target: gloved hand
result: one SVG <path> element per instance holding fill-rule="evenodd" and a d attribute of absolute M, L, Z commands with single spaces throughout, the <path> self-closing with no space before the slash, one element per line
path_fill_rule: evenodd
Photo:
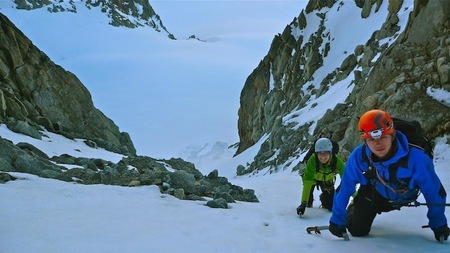
<path fill-rule="evenodd" d="M 450 229 L 447 225 L 443 225 L 443 226 L 433 229 L 434 234 L 437 241 L 440 241 L 440 237 L 443 236 L 443 237 L 446 242 L 448 238 L 450 233 Z"/>
<path fill-rule="evenodd" d="M 329 227 L 329 231 L 334 235 L 338 237 L 342 238 L 344 233 L 347 233 L 345 226 L 340 226 L 332 222 L 330 222 Z"/>
<path fill-rule="evenodd" d="M 305 211 L 307 203 L 306 202 L 302 202 L 300 206 L 297 207 L 297 214 L 299 215 L 303 215 Z"/>

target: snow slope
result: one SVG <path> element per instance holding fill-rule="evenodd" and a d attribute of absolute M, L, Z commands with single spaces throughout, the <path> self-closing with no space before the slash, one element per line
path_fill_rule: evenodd
<path fill-rule="evenodd" d="M 107 22 L 104 16 L 81 9 L 78 14 L 62 13 L 51 15 L 42 10 L 27 13 L 7 8 L 11 2 L 2 0 L 0 4 L 0 11 L 9 17 L 34 43 L 57 63 L 78 76 L 91 92 L 96 106 L 115 121 L 122 130 L 129 132 L 140 154 L 155 157 L 169 158 L 179 154 L 192 155 L 185 147 L 193 145 L 193 160 L 208 152 L 204 147 L 219 141 L 230 144 L 237 141 L 236 125 L 239 93 L 247 76 L 267 52 L 273 35 L 281 31 L 300 11 L 307 1 L 151 1 L 152 5 L 168 29 L 178 38 L 184 38 L 194 34 L 208 41 L 203 43 L 193 40 L 170 41 L 148 29 L 130 30 L 105 26 Z M 40 178 L 29 174 L 11 173 L 21 179 L 0 185 L 0 253 L 36 253 L 195 252 L 282 252 L 368 252 L 449 253 L 450 241 L 442 245 L 436 242 L 431 230 L 420 228 L 427 223 L 426 207 L 411 207 L 381 215 L 376 218 L 370 237 L 352 238 L 346 242 L 324 231 L 322 235 L 308 234 L 304 230 L 308 226 L 328 224 L 330 213 L 318 208 L 318 201 L 300 219 L 294 211 L 300 201 L 302 186 L 299 176 L 287 169 L 275 174 L 262 173 L 249 177 L 234 177 L 236 166 L 250 161 L 259 146 L 255 146 L 233 160 L 230 154 L 202 160 L 198 168 L 205 174 L 215 167 L 234 184 L 255 190 L 260 203 L 232 203 L 229 210 L 207 208 L 202 201 L 181 201 L 169 195 L 162 195 L 156 186 L 145 186 L 133 188 L 99 185 L 81 185 Z M 80 150 L 83 154 L 116 162 L 122 156 L 102 150 L 95 150 L 85 146 L 81 140 L 70 140 L 52 134 L 40 141 L 16 134 L 1 126 L 0 135 L 14 142 L 28 141 L 51 156 Z M 450 146 L 440 139 L 436 147 L 435 167 L 446 189 L 450 193 Z M 430 97 L 439 93 L 439 99 L 450 105 L 450 97 L 439 91 L 430 91 Z M 61 31 L 71 31 L 62 36 Z M 445 214 L 450 217 L 448 208 Z"/>

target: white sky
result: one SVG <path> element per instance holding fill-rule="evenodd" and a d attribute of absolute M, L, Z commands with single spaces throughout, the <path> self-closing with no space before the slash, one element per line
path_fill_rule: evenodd
<path fill-rule="evenodd" d="M 187 147 L 203 146 L 207 142 L 222 141 L 229 144 L 237 142 L 237 114 L 240 93 L 246 78 L 267 53 L 274 35 L 281 32 L 300 12 L 306 1 L 151 1 L 152 5 L 170 31 L 181 40 L 171 41 L 149 29 L 137 29 L 113 28 L 106 25 L 108 21 L 100 14 L 80 8 L 78 14 L 64 13 L 49 15 L 42 11 L 24 12 L 8 9 L 8 1 L 0 1 L 0 11 L 6 15 L 42 50 L 54 61 L 77 75 L 92 94 L 95 105 L 116 123 L 122 131 L 129 132 L 140 154 L 155 157 L 169 158 L 182 152 Z M 255 190 L 261 203 L 235 203 L 227 210 L 206 208 L 200 201 L 181 201 L 161 193 L 153 186 L 130 188 L 98 185 L 86 186 L 39 178 L 31 175 L 14 173 L 23 179 L 0 186 L 0 250 L 5 253 L 76 252 L 246 252 L 401 252 L 449 252 L 449 243 L 438 245 L 431 230 L 420 228 L 427 223 L 425 207 L 407 208 L 379 216 L 375 221 L 371 234 L 368 238 L 351 238 L 350 242 L 345 242 L 325 232 L 321 235 L 309 235 L 304 231 L 307 226 L 328 224 L 330 213 L 317 207 L 321 204 L 316 200 L 313 209 L 307 209 L 304 218 L 299 219 L 295 212 L 300 200 L 302 186 L 300 177 L 287 168 L 276 174 L 257 175 L 250 177 L 234 177 L 236 166 L 250 161 L 258 149 L 259 143 L 243 154 L 231 160 L 232 153 L 215 157 L 205 149 L 206 158 L 196 165 L 205 175 L 217 167 L 220 175 L 228 177 L 232 183 Z M 30 142 L 51 156 L 65 153 L 116 161 L 122 156 L 84 146 L 81 139 L 73 141 L 53 134 L 41 141 L 13 133 L 1 125 L 0 135 L 16 143 L 20 141 Z M 450 146 L 438 140 L 435 164 L 445 188 L 450 192 Z M 433 89 L 429 94 L 446 105 L 450 104 L 448 93 Z M 320 117 L 330 105 L 323 104 L 308 112 L 309 116 Z M 327 96 L 344 97 L 349 93 L 346 88 L 340 92 L 332 89 Z M 181 39 L 193 34 L 209 42 L 203 43 Z M 445 214 L 450 217 L 448 208 Z"/>

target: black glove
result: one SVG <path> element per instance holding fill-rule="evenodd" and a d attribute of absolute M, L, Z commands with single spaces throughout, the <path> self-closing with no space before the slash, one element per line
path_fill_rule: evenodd
<path fill-rule="evenodd" d="M 306 202 L 302 202 L 300 206 L 297 207 L 297 214 L 299 215 L 303 215 L 305 211 L 307 203 Z"/>
<path fill-rule="evenodd" d="M 441 236 L 443 236 L 443 237 L 446 242 L 448 238 L 450 233 L 450 228 L 446 225 L 444 225 L 435 229 L 433 229 L 434 234 L 437 241 L 440 241 Z"/>
<path fill-rule="evenodd" d="M 345 226 L 340 226 L 332 222 L 330 222 L 329 227 L 329 231 L 334 235 L 338 237 L 342 238 L 344 233 L 347 233 Z"/>

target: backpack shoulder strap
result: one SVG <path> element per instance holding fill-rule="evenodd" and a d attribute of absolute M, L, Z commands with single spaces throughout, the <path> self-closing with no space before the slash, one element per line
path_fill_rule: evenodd
<path fill-rule="evenodd" d="M 408 168 L 409 152 L 408 153 L 408 154 L 403 157 L 395 163 L 390 165 L 389 168 L 389 177 L 390 177 L 389 181 L 392 182 L 396 182 L 398 181 L 397 176 L 397 172 L 399 167 Z"/>
<path fill-rule="evenodd" d="M 363 145 L 362 148 L 362 161 L 368 163 L 370 166 L 370 161 L 368 157 L 367 158 L 366 149 L 366 145 Z"/>
<path fill-rule="evenodd" d="M 330 166 L 331 164 L 331 170 L 334 174 L 337 170 L 337 157 L 334 153 L 332 156 Z"/>
<path fill-rule="evenodd" d="M 366 145 L 363 145 L 362 150 L 362 162 L 364 162 L 368 164 L 368 171 L 362 173 L 368 180 L 369 178 L 369 182 L 372 182 L 373 179 L 376 179 L 376 174 L 373 167 L 371 162 L 368 157 L 366 153 Z"/>
<path fill-rule="evenodd" d="M 307 163 L 308 159 L 311 157 L 314 152 L 315 145 L 316 141 L 315 141 L 311 144 L 313 145 L 309 147 L 308 151 L 303 159 L 302 163 L 303 161 L 303 163 Z"/>

